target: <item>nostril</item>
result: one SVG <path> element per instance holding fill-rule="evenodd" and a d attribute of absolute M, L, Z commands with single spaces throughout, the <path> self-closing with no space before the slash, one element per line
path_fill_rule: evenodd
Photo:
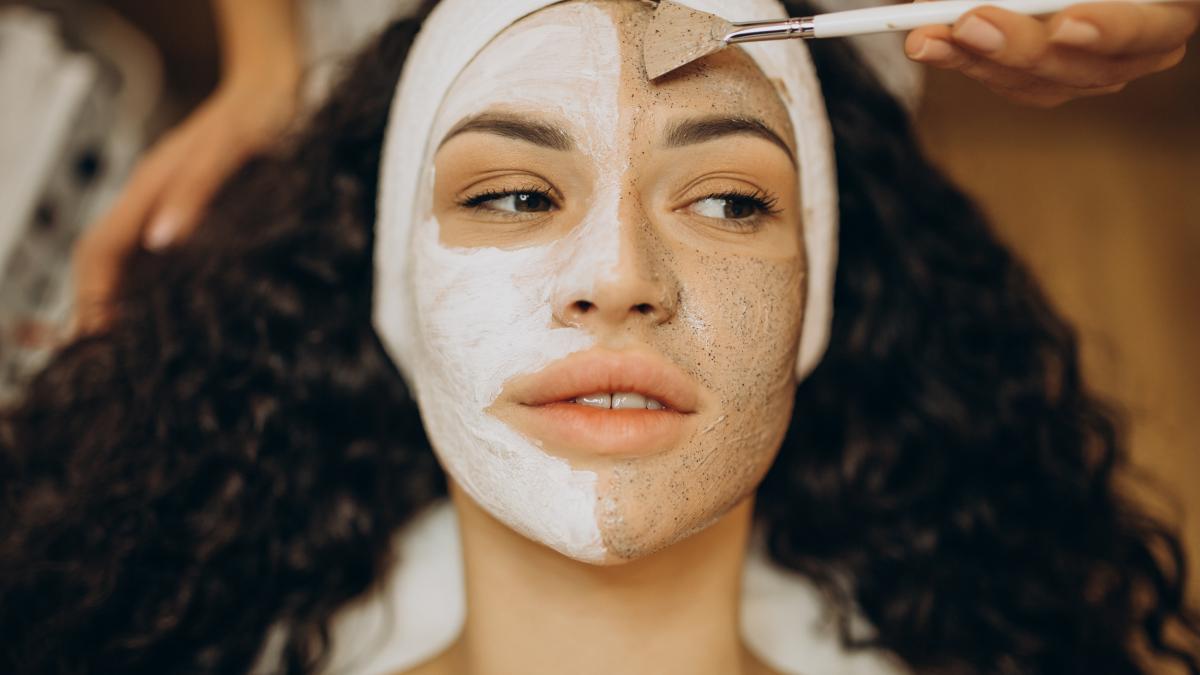
<path fill-rule="evenodd" d="M 582 313 L 581 314 L 589 312 L 594 306 L 592 302 L 584 300 L 579 300 L 574 303 L 574 307 L 578 313 Z"/>
<path fill-rule="evenodd" d="M 648 303 L 641 303 L 634 306 L 634 310 L 643 315 L 648 315 L 654 313 L 654 306 Z"/>

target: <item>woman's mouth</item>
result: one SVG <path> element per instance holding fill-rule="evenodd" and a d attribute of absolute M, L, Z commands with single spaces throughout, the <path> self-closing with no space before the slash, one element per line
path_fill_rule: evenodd
<path fill-rule="evenodd" d="M 509 383 L 498 401 L 516 402 L 516 406 L 496 406 L 493 412 L 522 433 L 538 441 L 545 449 L 559 456 L 644 455 L 665 451 L 678 445 L 692 430 L 700 398 L 699 388 L 693 380 L 674 366 L 655 356 L 637 353 L 590 350 L 561 360 L 534 374 L 517 378 Z"/>
<path fill-rule="evenodd" d="M 617 393 L 596 393 L 577 397 L 571 400 L 572 403 L 603 409 L 629 409 L 662 410 L 667 408 L 659 401 L 634 392 L 619 392 Z"/>

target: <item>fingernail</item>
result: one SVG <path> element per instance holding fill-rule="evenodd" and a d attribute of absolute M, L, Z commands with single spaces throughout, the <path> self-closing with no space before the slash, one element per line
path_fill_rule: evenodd
<path fill-rule="evenodd" d="M 148 226 L 144 234 L 143 243 L 147 250 L 160 250 L 170 245 L 175 236 L 177 229 L 177 220 L 169 216 L 159 216 Z"/>
<path fill-rule="evenodd" d="M 1067 18 L 1062 22 L 1050 37 L 1050 41 L 1057 44 L 1080 47 L 1090 46 L 1098 42 L 1101 38 L 1101 34 L 1096 26 L 1085 21 Z"/>
<path fill-rule="evenodd" d="M 963 23 L 953 29 L 953 34 L 956 40 L 978 51 L 986 53 L 993 53 L 1002 50 L 1006 43 L 1005 35 L 992 24 L 975 16 L 969 16 Z"/>
<path fill-rule="evenodd" d="M 918 61 L 935 62 L 945 61 L 952 57 L 954 52 L 954 48 L 944 40 L 927 38 L 921 44 L 911 58 Z"/>

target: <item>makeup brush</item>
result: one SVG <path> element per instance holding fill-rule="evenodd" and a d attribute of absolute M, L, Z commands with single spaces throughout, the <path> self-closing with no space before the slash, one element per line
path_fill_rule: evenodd
<path fill-rule="evenodd" d="M 1079 2 L 1079 0 L 1006 0 L 1002 2 L 979 0 L 947 0 L 890 5 L 829 13 L 808 17 L 746 22 L 730 22 L 720 17 L 695 10 L 670 0 L 660 0 L 643 42 L 643 58 L 649 79 L 655 79 L 689 63 L 737 43 L 798 38 L 803 39 L 838 37 L 874 33 L 910 30 L 924 25 L 951 24 L 970 10 L 989 4 L 1028 16 L 1054 13 Z M 1137 3 L 1165 2 L 1171 0 L 1125 0 Z"/>

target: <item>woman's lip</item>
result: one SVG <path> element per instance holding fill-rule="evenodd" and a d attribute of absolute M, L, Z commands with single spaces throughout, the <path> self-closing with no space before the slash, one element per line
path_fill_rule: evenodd
<path fill-rule="evenodd" d="M 695 381 L 665 360 L 647 353 L 594 349 L 572 355 L 548 366 L 539 372 L 516 378 L 508 383 L 499 400 L 517 404 L 499 408 L 493 412 L 519 431 L 539 441 L 547 450 L 564 457 L 586 457 L 598 455 L 640 456 L 669 450 L 677 446 L 696 429 L 701 391 Z M 589 394 L 631 392 L 662 403 L 665 409 L 631 408 L 598 408 L 571 401 Z"/>
<path fill-rule="evenodd" d="M 555 402 L 536 406 L 516 406 L 510 409 L 506 419 L 519 431 L 539 441 L 541 446 L 555 455 L 567 458 L 584 458 L 598 455 L 643 456 L 668 451 L 680 445 L 695 429 L 697 416 L 672 410 L 624 409 L 605 409 L 567 402 Z"/>
<path fill-rule="evenodd" d="M 543 406 L 562 403 L 572 405 L 574 399 L 596 393 L 632 392 L 660 402 L 675 413 L 690 414 L 696 412 L 699 397 L 697 384 L 676 367 L 657 357 L 635 352 L 616 352 L 604 350 L 592 350 L 567 357 L 552 364 L 540 371 L 510 383 L 512 399 L 525 406 Z M 596 412 L 612 414 L 620 411 L 593 408 Z M 652 413 L 658 413 L 663 411 L 646 411 Z"/>

